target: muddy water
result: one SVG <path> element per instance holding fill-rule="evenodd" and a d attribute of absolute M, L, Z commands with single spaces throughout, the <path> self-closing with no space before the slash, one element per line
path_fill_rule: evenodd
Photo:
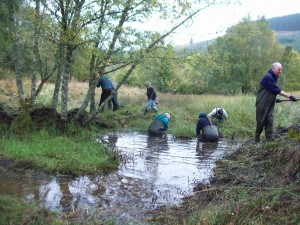
<path fill-rule="evenodd" d="M 84 176 L 76 178 L 61 176 L 51 176 L 40 173 L 24 172 L 18 173 L 0 170 L 0 194 L 16 194 L 28 200 L 34 200 L 51 210 L 60 212 L 61 215 L 72 214 L 74 221 L 94 216 L 101 218 L 116 217 L 120 224 L 131 221 L 136 224 L 139 219 L 146 216 L 148 210 L 154 209 L 162 205 L 172 205 L 179 204 L 182 197 L 192 194 L 196 182 L 208 182 L 210 176 L 216 160 L 221 158 L 228 152 L 235 148 L 236 144 L 221 140 L 217 143 L 199 143 L 197 139 L 177 140 L 168 134 L 167 137 L 150 137 L 146 134 L 136 133 L 112 133 L 96 140 L 122 152 L 125 156 L 125 164 L 121 164 L 118 171 L 107 175 Z"/>

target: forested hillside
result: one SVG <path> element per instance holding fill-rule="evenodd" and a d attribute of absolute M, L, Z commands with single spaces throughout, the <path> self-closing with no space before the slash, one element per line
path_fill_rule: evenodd
<path fill-rule="evenodd" d="M 285 16 L 272 18 L 268 20 L 269 25 L 271 29 L 275 31 L 276 39 L 278 42 L 286 46 L 292 46 L 296 51 L 300 53 L 300 13 L 296 14 L 294 14 Z"/>
<path fill-rule="evenodd" d="M 268 20 L 269 25 L 272 30 L 279 31 L 300 31 L 300 13 L 295 14 L 278 17 L 275 17 Z"/>
<path fill-rule="evenodd" d="M 285 46 L 292 46 L 296 51 L 300 53 L 300 13 L 296 14 L 288 15 L 280 17 L 275 17 L 267 20 L 271 29 L 275 31 L 275 35 L 277 42 L 284 45 Z M 216 40 L 217 39 L 211 39 L 213 40 L 202 41 L 204 42 L 199 42 L 187 45 L 179 46 L 178 47 L 179 49 L 186 48 L 190 50 L 203 50 L 207 49 L 208 46 Z"/>

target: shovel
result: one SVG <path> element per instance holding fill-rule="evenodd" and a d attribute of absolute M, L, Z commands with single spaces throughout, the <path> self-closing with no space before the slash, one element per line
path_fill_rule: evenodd
<path fill-rule="evenodd" d="M 284 101 L 292 101 L 288 99 L 281 100 L 283 99 L 276 99 L 275 103 L 280 103 Z M 300 99 L 297 99 L 297 101 L 300 100 Z"/>

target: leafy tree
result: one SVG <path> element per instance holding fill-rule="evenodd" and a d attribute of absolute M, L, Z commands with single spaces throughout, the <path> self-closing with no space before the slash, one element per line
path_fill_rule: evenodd
<path fill-rule="evenodd" d="M 298 76 L 291 76 L 290 74 L 296 74 L 299 69 L 299 55 L 289 47 L 284 47 L 276 42 L 275 35 L 273 31 L 269 28 L 265 18 L 261 18 L 256 21 L 251 21 L 250 18 L 244 18 L 241 22 L 236 25 L 229 28 L 224 36 L 217 38 L 215 42 L 208 46 L 207 51 L 198 51 L 190 52 L 186 58 L 186 63 L 181 71 L 185 75 L 185 79 L 179 83 L 177 90 L 182 93 L 193 93 L 199 94 L 209 92 L 223 94 L 230 94 L 234 95 L 240 93 L 247 94 L 256 92 L 257 85 L 261 78 L 270 67 L 272 63 L 278 61 L 282 63 L 284 67 L 284 73 L 287 74 L 286 79 L 280 79 L 279 82 L 284 82 L 289 83 L 289 87 L 296 91 L 298 80 Z"/>
<path fill-rule="evenodd" d="M 153 51 L 146 57 L 144 59 L 128 79 L 126 83 L 132 85 L 137 86 L 144 87 L 144 82 L 148 80 L 154 85 L 156 89 L 162 92 L 173 91 L 173 87 L 177 85 L 178 78 L 176 75 L 177 63 L 181 60 L 172 45 L 167 45 L 165 48 L 162 44 L 158 48 Z"/>
<path fill-rule="evenodd" d="M 281 62 L 283 66 L 283 73 L 279 82 L 281 82 L 281 87 L 287 90 L 294 91 L 298 91 L 300 88 L 300 77 L 296 75 L 299 74 L 300 62 L 300 55 L 289 46 L 288 46 L 284 48 L 284 51 Z"/>
<path fill-rule="evenodd" d="M 139 0 L 113 1 L 101 0 L 92 1 L 88 0 L 34 0 L 29 1 L 15 0 L 5 2 L 5 7 L 9 10 L 2 26 L 8 25 L 11 44 L 12 59 L 19 96 L 24 94 L 22 79 L 21 65 L 32 65 L 30 72 L 32 77 L 31 94 L 32 104 L 42 86 L 56 70 L 55 91 L 53 95 L 52 107 L 56 109 L 59 95 L 61 89 L 61 116 L 66 122 L 68 106 L 68 85 L 72 70 L 76 72 L 75 60 L 80 60 L 89 72 L 88 76 L 90 87 L 74 119 L 78 118 L 85 110 L 89 103 L 91 103 L 91 112 L 99 113 L 99 108 L 96 112 L 93 108 L 94 101 L 93 97 L 97 81 L 95 71 L 105 74 L 112 73 L 124 68 L 128 68 L 117 86 L 116 91 L 127 79 L 138 65 L 156 49 L 162 46 L 163 40 L 179 27 L 186 24 L 196 14 L 205 8 L 219 2 L 214 0 L 197 0 L 187 1 L 175 0 L 171 8 L 168 1 Z M 162 89 L 169 88 L 172 81 L 172 65 L 169 60 L 173 52 L 169 49 L 166 56 L 160 64 L 160 68 L 154 72 L 159 76 L 157 83 Z M 151 19 L 154 15 L 169 22 L 170 28 L 160 33 L 145 31 L 134 28 L 133 24 L 140 24 Z M 26 57 L 20 50 L 22 46 L 26 52 L 30 52 L 28 59 L 30 63 L 22 63 Z M 42 81 L 38 88 L 34 85 L 39 73 Z M 85 60 L 79 55 L 82 50 L 89 60 Z M 0 13 L 6 15 L 3 9 Z"/>
<path fill-rule="evenodd" d="M 268 26 L 267 21 L 263 18 L 254 22 L 252 22 L 249 18 L 245 18 L 243 21 L 229 29 L 224 37 L 217 40 L 217 42 L 221 42 L 221 45 L 215 44 L 222 47 L 219 49 L 219 53 L 222 57 L 226 55 L 227 63 L 221 68 L 226 71 L 224 83 L 228 83 L 227 88 L 231 93 L 235 93 L 235 91 L 230 90 L 229 81 L 235 81 L 240 87 L 241 92 L 244 94 L 251 92 L 256 85 L 256 78 L 261 76 L 265 64 L 270 65 L 270 60 L 273 61 L 272 56 L 274 47 L 276 48 L 275 42 L 276 43 L 274 34 Z M 221 59 L 219 63 L 222 63 Z"/>

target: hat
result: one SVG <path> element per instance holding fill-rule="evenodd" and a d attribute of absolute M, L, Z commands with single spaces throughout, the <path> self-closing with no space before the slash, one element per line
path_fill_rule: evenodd
<path fill-rule="evenodd" d="M 146 81 L 145 84 L 145 86 L 151 86 L 151 83 L 148 81 Z"/>
<path fill-rule="evenodd" d="M 170 119 L 171 117 L 171 115 L 170 114 L 166 112 L 167 113 L 164 113 L 166 117 L 166 118 Z"/>
<path fill-rule="evenodd" d="M 217 112 L 221 117 L 223 114 L 224 113 L 222 108 L 221 107 L 218 111 L 217 109 Z"/>
<path fill-rule="evenodd" d="M 205 118 L 207 116 L 206 113 L 203 112 L 199 114 L 199 118 Z"/>

